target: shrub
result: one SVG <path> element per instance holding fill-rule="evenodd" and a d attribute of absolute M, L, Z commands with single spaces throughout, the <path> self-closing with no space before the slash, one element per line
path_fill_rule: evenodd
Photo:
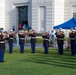
<path fill-rule="evenodd" d="M 36 32 L 37 36 L 42 36 L 42 33 L 37 33 Z"/>
<path fill-rule="evenodd" d="M 42 43 L 43 42 L 42 38 L 36 38 L 36 43 Z M 30 43 L 30 39 L 26 39 L 28 40 L 25 40 L 25 42 Z"/>
<path fill-rule="evenodd" d="M 36 38 L 36 43 L 42 43 L 43 41 L 43 39 L 41 38 Z"/>

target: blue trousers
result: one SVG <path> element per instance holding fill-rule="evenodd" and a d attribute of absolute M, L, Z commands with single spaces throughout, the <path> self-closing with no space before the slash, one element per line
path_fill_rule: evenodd
<path fill-rule="evenodd" d="M 48 44 L 43 44 L 44 49 L 44 53 L 47 54 L 48 54 Z"/>
<path fill-rule="evenodd" d="M 76 49 L 75 45 L 76 47 L 75 43 L 71 43 L 71 54 L 74 55 L 75 55 L 76 51 Z"/>
<path fill-rule="evenodd" d="M 13 43 L 9 43 L 9 53 L 12 53 L 13 47 Z"/>
<path fill-rule="evenodd" d="M 19 44 L 20 46 L 20 53 L 24 53 L 24 43 Z"/>
<path fill-rule="evenodd" d="M 32 53 L 35 53 L 35 43 L 33 41 L 31 44 Z"/>
<path fill-rule="evenodd" d="M 63 54 L 63 44 L 58 44 L 58 52 L 59 54 Z"/>
<path fill-rule="evenodd" d="M 5 50 L 4 49 L 0 49 L 0 62 L 3 62 L 4 60 L 4 56 Z"/>
<path fill-rule="evenodd" d="M 75 45 L 74 49 L 75 47 L 75 55 L 76 53 L 76 40 L 74 45 Z"/>

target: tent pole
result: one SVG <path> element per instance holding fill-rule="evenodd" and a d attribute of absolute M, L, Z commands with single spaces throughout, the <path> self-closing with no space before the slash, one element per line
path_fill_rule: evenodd
<path fill-rule="evenodd" d="M 65 40 L 65 47 L 66 49 L 67 41 L 68 35 L 67 30 L 66 28 Z"/>

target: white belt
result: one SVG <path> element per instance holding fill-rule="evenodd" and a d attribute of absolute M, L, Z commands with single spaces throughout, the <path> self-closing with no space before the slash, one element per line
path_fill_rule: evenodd
<path fill-rule="evenodd" d="M 62 38 L 58 38 L 58 40 L 64 40 Z"/>
<path fill-rule="evenodd" d="M 46 40 L 50 40 L 48 39 L 43 39 Z"/>
<path fill-rule="evenodd" d="M 26 39 L 24 38 L 19 38 L 22 39 Z"/>
<path fill-rule="evenodd" d="M 8 39 L 12 39 L 14 38 L 10 38 Z"/>
<path fill-rule="evenodd" d="M 0 43 L 6 43 L 4 41 L 0 41 Z"/>
<path fill-rule="evenodd" d="M 33 38 L 37 38 L 35 37 L 30 37 Z"/>
<path fill-rule="evenodd" d="M 70 38 L 71 40 L 75 40 L 75 38 Z"/>

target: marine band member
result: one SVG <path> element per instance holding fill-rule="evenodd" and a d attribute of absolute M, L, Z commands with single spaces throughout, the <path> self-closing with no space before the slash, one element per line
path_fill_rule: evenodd
<path fill-rule="evenodd" d="M 0 35 L 0 62 L 4 62 L 4 58 L 5 48 L 5 36 L 4 32 L 1 32 Z"/>
<path fill-rule="evenodd" d="M 9 48 L 9 53 L 12 53 L 14 40 L 14 35 L 12 30 L 11 30 L 8 36 L 8 40 Z"/>
<path fill-rule="evenodd" d="M 64 38 L 65 36 L 63 31 L 61 30 L 60 30 L 56 37 L 57 37 L 58 50 L 59 55 L 60 54 L 63 54 L 63 50 Z"/>
<path fill-rule="evenodd" d="M 23 30 L 21 31 L 20 31 L 18 35 L 19 37 L 19 41 L 20 49 L 20 53 L 24 53 L 24 49 L 25 39 L 25 34 Z"/>
<path fill-rule="evenodd" d="M 42 35 L 43 41 L 44 53 L 44 54 L 48 54 L 49 41 L 50 36 L 48 32 L 46 32 L 46 33 Z"/>
<path fill-rule="evenodd" d="M 71 55 L 75 55 L 76 50 L 75 49 L 75 31 L 73 29 L 69 34 L 71 47 Z"/>
<path fill-rule="evenodd" d="M 30 38 L 31 37 L 30 41 L 31 45 L 32 53 L 35 53 L 35 49 L 36 41 L 36 34 L 35 30 L 32 30 L 29 34 Z"/>

